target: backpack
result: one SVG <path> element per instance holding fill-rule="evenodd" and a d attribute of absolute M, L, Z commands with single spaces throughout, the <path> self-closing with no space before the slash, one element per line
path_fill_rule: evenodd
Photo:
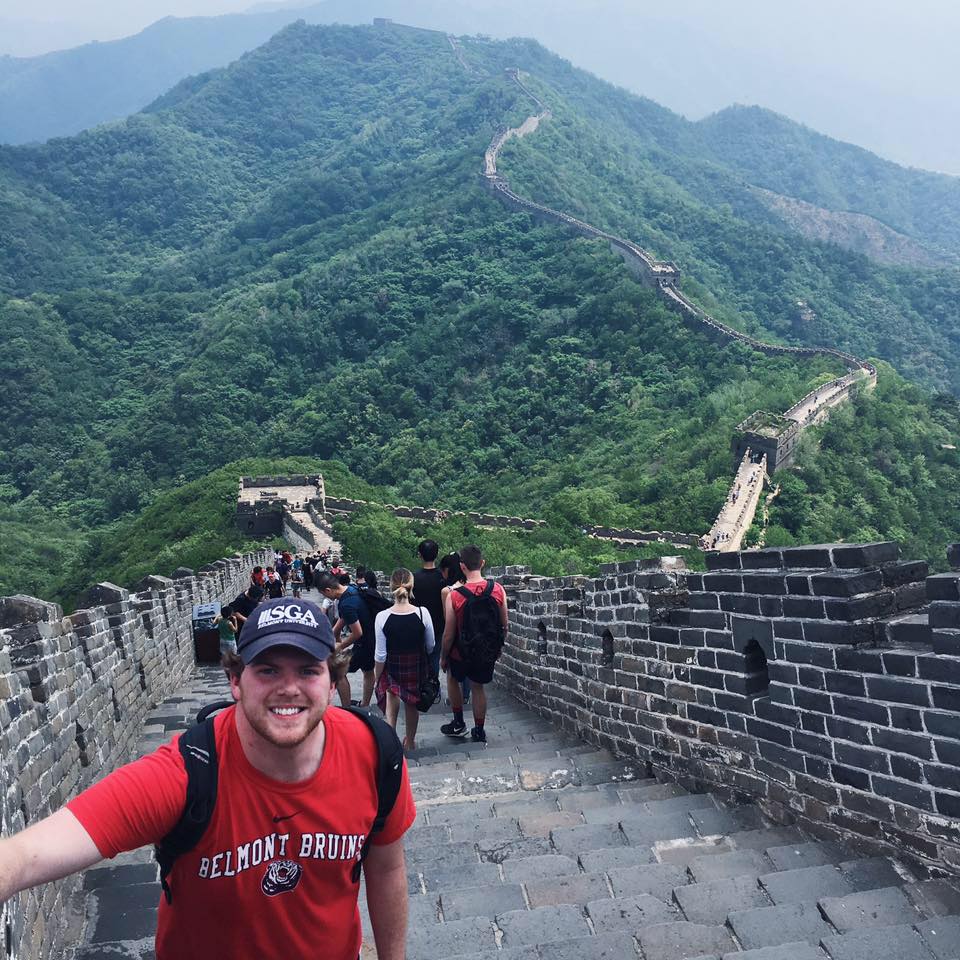
<path fill-rule="evenodd" d="M 477 666 L 485 666 L 493 664 L 499 657 L 504 643 L 504 632 L 501 617 L 500 606 L 492 596 L 495 584 L 494 580 L 488 580 L 484 592 L 477 594 L 464 586 L 456 587 L 457 592 L 466 599 L 461 611 L 460 627 L 456 644 L 465 663 Z"/>
<path fill-rule="evenodd" d="M 177 858 L 193 849 L 202 837 L 211 820 L 217 799 L 218 769 L 213 713 L 235 704 L 232 700 L 210 704 L 198 713 L 196 724 L 181 735 L 179 745 L 187 773 L 186 801 L 180 820 L 154 848 L 160 874 L 160 881 L 168 904 L 172 903 L 172 893 L 167 879 Z M 385 721 L 360 708 L 340 707 L 363 721 L 376 739 L 379 759 L 376 778 L 378 801 L 376 816 L 352 872 L 352 882 L 358 883 L 373 835 L 382 831 L 399 793 L 402 779 L 403 751 L 395 732 Z"/>
<path fill-rule="evenodd" d="M 374 620 L 379 613 L 393 606 L 393 601 L 388 599 L 376 590 L 369 589 L 363 590 L 358 588 L 358 592 L 362 601 L 366 606 L 372 620 Z"/>

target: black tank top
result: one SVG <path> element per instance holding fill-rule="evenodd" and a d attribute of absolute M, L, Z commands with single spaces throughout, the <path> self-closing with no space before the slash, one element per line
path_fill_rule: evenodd
<path fill-rule="evenodd" d="M 422 617 L 428 616 L 422 608 L 418 608 L 415 613 L 403 614 L 391 613 L 386 619 L 383 626 L 383 632 L 386 639 L 387 654 L 418 653 L 425 648 L 425 629 Z"/>
<path fill-rule="evenodd" d="M 442 638 L 445 624 L 444 610 L 442 601 L 443 577 L 439 570 L 433 569 L 421 569 L 414 574 L 414 603 L 426 608 L 430 615 L 434 630 L 434 634 L 438 642 Z"/>

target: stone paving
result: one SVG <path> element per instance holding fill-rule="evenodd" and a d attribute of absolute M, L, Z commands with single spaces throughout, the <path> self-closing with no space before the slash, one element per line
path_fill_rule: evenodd
<path fill-rule="evenodd" d="M 690 795 L 680 787 L 645 778 L 643 768 L 560 733 L 515 700 L 491 688 L 487 744 L 447 739 L 438 732 L 450 709 L 439 705 L 421 718 L 417 750 L 408 760 L 419 816 L 407 836 L 410 913 L 407 960 L 687 960 L 957 960 L 960 956 L 960 890 L 944 880 L 916 881 L 901 865 L 882 858 L 859 859 L 855 852 L 804 835 L 795 828 L 768 825 L 753 806 L 728 807 L 710 795 Z M 159 890 L 149 851 L 144 849 L 86 873 L 87 932 L 73 960 L 150 959 Z M 200 706 L 222 697 L 228 689 L 219 668 L 200 668 L 192 682 L 152 712 L 139 747 L 146 752 L 186 726 Z M 372 943 L 364 945 L 362 960 L 377 958 Z M 361 888 L 361 911 L 365 932 L 370 929 Z"/>

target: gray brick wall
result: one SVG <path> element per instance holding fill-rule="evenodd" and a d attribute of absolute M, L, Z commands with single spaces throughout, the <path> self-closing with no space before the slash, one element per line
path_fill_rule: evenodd
<path fill-rule="evenodd" d="M 934 872 L 960 867 L 960 572 L 928 577 L 925 563 L 900 562 L 895 543 L 823 546 L 709 555 L 707 573 L 691 573 L 670 564 L 629 563 L 604 567 L 600 577 L 537 578 L 521 568 L 506 568 L 501 577 L 511 598 L 512 634 L 498 669 L 502 680 L 547 718 L 592 742 L 647 762 L 656 775 L 694 789 L 711 789 L 733 800 L 756 801 L 775 821 L 799 823 L 819 835 L 851 841 L 868 850 L 895 852 Z"/>
<path fill-rule="evenodd" d="M 0 827 L 5 835 L 45 817 L 106 772 L 129 759 L 147 712 L 182 683 L 194 665 L 191 617 L 193 604 L 231 598 L 247 586 L 250 568 L 272 562 L 272 552 L 264 551 L 217 561 L 198 572 L 179 570 L 175 578 L 146 577 L 135 593 L 105 582 L 86 591 L 76 612 L 65 618 L 57 605 L 26 597 L 0 598 Z M 21 894 L 2 907 L 0 954 L 24 960 L 64 956 L 68 909 L 78 881 L 71 879 Z M 4 952 L 8 942 L 14 952 Z"/>

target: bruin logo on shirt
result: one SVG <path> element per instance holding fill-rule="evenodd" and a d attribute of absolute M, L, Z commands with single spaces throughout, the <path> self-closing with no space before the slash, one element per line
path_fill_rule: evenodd
<path fill-rule="evenodd" d="M 257 624 L 258 628 L 288 622 L 293 622 L 314 627 L 318 626 L 316 619 L 311 611 L 297 604 L 287 604 L 272 607 L 260 613 Z"/>
<path fill-rule="evenodd" d="M 261 881 L 261 889 L 264 894 L 271 897 L 293 890 L 298 884 L 302 874 L 302 869 L 299 864 L 291 860 L 278 860 L 270 863 Z"/>

